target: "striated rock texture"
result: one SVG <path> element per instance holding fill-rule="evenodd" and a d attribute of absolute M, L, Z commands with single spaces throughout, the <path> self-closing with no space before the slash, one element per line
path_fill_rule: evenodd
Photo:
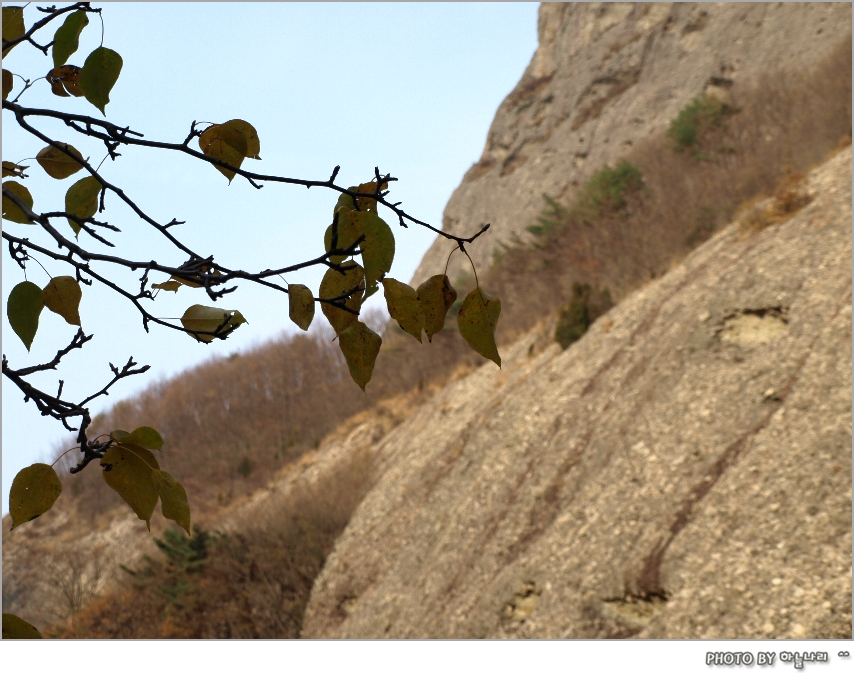
<path fill-rule="evenodd" d="M 780 69 L 809 69 L 849 35 L 851 28 L 851 3 L 542 3 L 539 15 L 539 47 L 517 87 L 498 108 L 481 159 L 468 171 L 446 207 L 442 229 L 455 235 L 470 236 L 487 221 L 491 230 L 468 249 L 478 267 L 488 267 L 500 242 L 510 243 L 515 236 L 527 237 L 526 227 L 534 223 L 544 204 L 542 193 L 568 203 L 575 191 L 605 164 L 614 165 L 633 143 L 654 133 L 663 133 L 685 104 L 703 93 L 737 105 L 739 92 L 753 86 L 760 75 Z M 416 285 L 442 269 L 453 244 L 438 238 L 427 252 L 412 281 Z M 453 283 L 460 273 L 469 273 L 468 262 L 462 255 L 453 255 L 448 273 Z"/>
<path fill-rule="evenodd" d="M 597 321 L 583 338 L 564 351 L 551 340 L 552 326 L 544 325 L 503 353 L 504 369 L 488 364 L 452 384 L 375 444 L 378 480 L 356 512 L 314 586 L 303 627 L 303 637 L 394 638 L 851 638 L 851 440 L 851 151 L 849 147 L 810 174 L 805 187 L 814 200 L 786 221 L 747 234 L 737 222 L 723 229 L 667 275 L 645 286 Z"/>

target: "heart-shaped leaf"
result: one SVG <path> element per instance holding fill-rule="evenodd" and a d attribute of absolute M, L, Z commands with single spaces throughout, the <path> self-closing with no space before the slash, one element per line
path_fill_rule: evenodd
<path fill-rule="evenodd" d="M 105 107 L 109 102 L 109 95 L 117 80 L 121 71 L 123 63 L 121 56 L 116 52 L 104 47 L 98 47 L 88 56 L 79 74 L 79 81 L 80 87 L 86 99 L 105 115 Z"/>
<path fill-rule="evenodd" d="M 244 120 L 236 119 L 225 122 L 221 126 L 224 128 L 235 132 L 241 137 L 242 141 L 238 144 L 232 144 L 233 147 L 242 153 L 245 158 L 260 160 L 260 143 L 257 132 L 253 126 Z"/>
<path fill-rule="evenodd" d="M 80 326 L 79 306 L 82 295 L 81 287 L 74 277 L 68 276 L 61 276 L 53 278 L 43 290 L 42 295 L 44 306 L 53 312 L 63 317 L 68 324 Z"/>
<path fill-rule="evenodd" d="M 140 519 L 145 521 L 150 532 L 150 520 L 157 503 L 159 496 L 152 477 L 152 472 L 160 469 L 157 461 L 151 452 L 141 448 L 114 445 L 107 449 L 100 462 L 105 482 L 125 500 Z"/>
<path fill-rule="evenodd" d="M 63 179 L 77 172 L 83 168 L 82 164 L 77 161 L 61 150 L 53 146 L 48 146 L 43 149 L 37 154 L 36 159 L 48 175 L 56 179 Z M 75 156 L 82 159 L 82 155 L 72 145 L 65 145 L 65 148 Z"/>
<path fill-rule="evenodd" d="M 16 616 L 9 613 L 2 613 L 2 639 L 41 639 L 42 635 L 32 624 Z"/>
<path fill-rule="evenodd" d="M 100 182 L 93 176 L 89 176 L 78 181 L 71 186 L 66 193 L 65 200 L 65 211 L 81 218 L 91 217 L 98 211 L 98 198 L 102 187 Z M 75 221 L 68 219 L 69 223 L 77 236 L 82 228 Z"/>
<path fill-rule="evenodd" d="M 362 257 L 367 286 L 375 285 L 391 269 L 395 252 L 395 240 L 389 225 L 373 212 L 359 211 L 351 211 L 350 215 L 359 234 L 364 234 L 365 238 L 359 247 L 362 251 Z"/>
<path fill-rule="evenodd" d="M 65 64 L 68 58 L 77 51 L 79 44 L 79 37 L 83 29 L 89 22 L 86 11 L 79 10 L 68 15 L 61 27 L 55 33 L 52 50 L 52 55 L 55 68 Z"/>
<path fill-rule="evenodd" d="M 424 330 L 428 337 L 428 341 L 432 342 L 432 336 L 443 329 L 446 315 L 448 310 L 456 300 L 457 292 L 451 285 L 446 275 L 435 275 L 430 278 L 420 285 L 417 290 L 417 295 L 424 314 Z"/>
<path fill-rule="evenodd" d="M 13 288 L 9 295 L 7 302 L 7 317 L 12 328 L 22 341 L 29 351 L 33 340 L 38 328 L 39 316 L 44 306 L 42 289 L 30 281 L 24 281 Z"/>
<path fill-rule="evenodd" d="M 150 427 L 143 426 L 136 429 L 131 433 L 126 433 L 122 431 L 112 431 L 111 436 L 122 446 L 133 446 L 148 450 L 161 450 L 164 442 L 161 436 L 157 431 Z"/>
<path fill-rule="evenodd" d="M 2 8 L 2 36 L 3 40 L 10 41 L 19 38 L 25 34 L 25 30 L 23 16 L 24 7 L 18 6 L 6 6 Z M 17 44 L 2 51 L 2 56 L 5 57 Z"/>
<path fill-rule="evenodd" d="M 165 471 L 159 470 L 153 470 L 152 477 L 155 488 L 160 496 L 162 513 L 165 518 L 175 521 L 180 526 L 190 535 L 190 509 L 186 492 L 182 485 L 173 477 Z"/>
<path fill-rule="evenodd" d="M 260 144 L 257 133 L 252 125 L 242 120 L 236 119 L 220 124 L 215 124 L 207 128 L 199 138 L 199 147 L 205 155 L 224 162 L 236 168 L 240 167 L 244 158 L 260 159 Z M 235 175 L 235 171 L 219 166 L 214 166 L 231 181 Z"/>
<path fill-rule="evenodd" d="M 22 210 L 7 197 L 3 194 L 2 201 L 2 217 L 10 221 L 25 224 L 34 224 L 34 222 L 27 217 Z M 28 189 L 16 181 L 9 180 L 2 183 L 2 188 L 7 189 L 21 200 L 32 209 L 33 207 L 33 199 Z"/>
<path fill-rule="evenodd" d="M 460 333 L 472 349 L 484 357 L 493 361 L 500 367 L 501 359 L 496 346 L 494 337 L 495 329 L 501 310 L 501 303 L 499 298 L 488 294 L 475 288 L 465 298 L 458 314 L 458 325 Z"/>
<path fill-rule="evenodd" d="M 355 311 L 359 310 L 364 290 L 364 269 L 355 262 L 351 261 L 340 265 L 346 273 L 340 273 L 334 269 L 327 270 L 320 284 L 319 295 L 320 299 L 332 299 L 340 296 L 356 287 L 360 288 L 343 301 L 344 305 Z M 337 334 L 339 334 L 357 320 L 357 315 L 336 307 L 327 302 L 321 302 L 321 310 Z"/>
<path fill-rule="evenodd" d="M 181 323 L 186 330 L 202 332 L 214 332 L 218 334 L 191 334 L 189 335 L 200 342 L 209 343 L 215 338 L 225 338 L 242 324 L 247 322 L 239 311 L 229 310 L 198 305 L 193 305 L 187 309 L 181 319 Z"/>
<path fill-rule="evenodd" d="M 356 321 L 339 334 L 339 346 L 347 362 L 353 380 L 365 391 L 365 387 L 372 377 L 372 373 L 382 342 L 381 337 L 361 322 Z"/>
<path fill-rule="evenodd" d="M 391 317 L 396 320 L 403 330 L 422 342 L 421 332 L 424 326 L 424 314 L 415 289 L 408 285 L 391 278 L 387 278 L 382 281 L 388 311 Z"/>
<path fill-rule="evenodd" d="M 14 479 L 10 490 L 9 511 L 12 518 L 12 529 L 36 518 L 49 511 L 62 491 L 62 485 L 54 469 L 49 464 L 37 463 L 21 470 Z"/>
<path fill-rule="evenodd" d="M 6 100 L 14 87 L 14 83 L 13 74 L 9 71 L 5 69 L 2 69 L 2 96 L 3 100 Z"/>
<path fill-rule="evenodd" d="M 288 288 L 289 296 L 289 317 L 295 324 L 303 330 L 307 331 L 313 319 L 315 312 L 315 303 L 313 295 L 309 288 L 300 284 L 290 284 Z"/>

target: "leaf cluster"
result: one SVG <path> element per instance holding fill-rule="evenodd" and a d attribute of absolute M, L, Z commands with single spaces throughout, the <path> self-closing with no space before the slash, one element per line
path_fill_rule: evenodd
<path fill-rule="evenodd" d="M 92 421 L 87 404 L 124 378 L 147 371 L 130 358 L 122 368 L 109 364 L 113 377 L 102 389 L 76 403 L 62 399 L 63 380 L 53 396 L 29 383 L 28 376 L 57 368 L 67 354 L 92 340 L 81 328 L 80 306 L 87 287 L 97 282 L 126 300 L 139 311 L 145 331 L 153 325 L 182 332 L 204 345 L 223 340 L 248 321 L 239 310 L 192 302 L 179 318 L 159 318 L 148 307 L 162 291 L 204 292 L 211 304 L 236 291 L 239 283 L 249 283 L 289 296 L 288 317 L 302 330 L 309 330 L 317 303 L 333 328 L 352 377 L 363 391 L 370 380 L 383 339 L 359 319 L 364 300 L 383 289 L 390 315 L 419 342 L 440 332 L 456 295 L 446 275 L 436 275 L 416 289 L 389 277 L 395 254 L 395 238 L 388 223 L 379 215 L 380 207 L 389 210 L 403 228 L 409 223 L 420 225 L 453 242 L 461 251 L 489 228 L 487 224 L 468 238 L 448 234 L 411 216 L 386 198 L 395 178 L 374 168 L 374 180 L 345 189 L 335 184 L 339 166 L 323 181 L 253 173 L 242 168 L 245 159 L 261 160 L 259 132 L 243 118 L 201 125 L 193 120 L 188 136 L 180 142 L 149 141 L 143 134 L 106 120 L 106 108 L 122 74 L 123 60 L 119 53 L 101 44 L 81 61 L 74 58 L 92 13 L 102 13 L 85 1 L 61 7 L 36 8 L 46 16 L 26 28 L 23 6 L 3 6 L 3 56 L 25 41 L 51 58 L 48 74 L 33 80 L 3 68 L 3 107 L 20 129 L 39 143 L 34 161 L 52 179 L 61 181 L 75 175 L 79 178 L 64 190 L 64 210 L 46 212 L 23 182 L 28 177 L 24 163 L 3 160 L 2 218 L 10 224 L 1 232 L 12 260 L 24 273 L 24 280 L 11 289 L 5 306 L 10 324 L 29 352 L 44 307 L 79 328 L 69 344 L 49 362 L 15 369 L 3 357 L 2 372 L 42 412 L 76 433 L 81 460 L 70 470 L 74 474 L 98 459 L 105 483 L 117 492 L 147 526 L 159 501 L 163 515 L 190 533 L 190 510 L 185 488 L 159 465 L 156 454 L 164 444 L 159 432 L 145 425 L 129 433 L 119 429 L 91 440 L 86 433 Z M 87 153 L 39 128 L 40 123 L 59 121 L 84 143 L 101 143 L 111 163 L 119 159 L 122 145 L 182 154 L 214 167 L 231 182 L 239 175 L 259 190 L 266 184 L 314 186 L 332 190 L 338 195 L 324 238 L 324 252 L 309 260 L 258 271 L 232 268 L 182 242 L 173 229 L 185 222 L 156 220 L 123 189 L 109 180 L 109 167 L 93 166 Z M 53 467 L 39 463 L 22 470 L 13 481 L 10 505 L 14 528 L 50 510 L 63 488 Z M 107 221 L 107 195 L 122 202 L 169 244 L 169 262 L 135 260 L 116 246 L 121 229 Z M 460 332 L 475 351 L 501 365 L 493 334 L 500 311 L 500 301 L 477 288 L 467 296 L 458 315 Z M 79 113 L 25 106 L 17 101 L 42 79 L 53 95 L 75 105 L 84 100 L 99 110 L 104 119 Z M 278 284 L 280 277 L 315 265 L 327 268 L 316 294 L 304 284 Z M 26 278 L 27 264 L 34 260 L 47 271 L 42 261 L 68 269 L 41 288 Z M 113 278 L 109 271 L 141 272 L 138 289 Z M 36 42 L 35 35 L 53 22 L 58 26 L 47 46 Z M 18 232 L 15 225 L 24 225 L 47 239 L 46 245 Z M 56 219 L 67 222 L 74 236 L 56 225 Z M 25 83 L 20 92 L 16 88 L 16 76 Z M 78 417 L 78 428 L 68 423 Z M 197 138 L 198 151 L 190 145 Z"/>

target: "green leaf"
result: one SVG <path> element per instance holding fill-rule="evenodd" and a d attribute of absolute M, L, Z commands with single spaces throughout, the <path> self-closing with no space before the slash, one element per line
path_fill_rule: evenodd
<path fill-rule="evenodd" d="M 322 299 L 333 299 L 357 287 L 361 288 L 344 301 L 344 305 L 357 312 L 361 304 L 364 287 L 364 269 L 353 260 L 340 265 L 346 272 L 340 273 L 334 269 L 328 269 L 321 282 L 318 295 Z M 357 320 L 357 315 L 336 307 L 326 302 L 321 302 L 321 310 L 337 334 L 339 334 Z"/>
<path fill-rule="evenodd" d="M 315 312 L 315 303 L 313 295 L 309 288 L 300 284 L 290 284 L 288 288 L 289 296 L 289 317 L 295 324 L 303 330 L 307 331 L 313 319 Z"/>
<path fill-rule="evenodd" d="M 52 51 L 52 55 L 55 68 L 65 64 L 68 58 L 77 51 L 79 44 L 79 37 L 83 29 L 89 22 L 86 11 L 79 10 L 68 15 L 63 24 L 55 33 Z"/>
<path fill-rule="evenodd" d="M 174 521 L 190 535 L 190 510 L 186 491 L 176 479 L 166 472 L 161 470 L 156 470 L 151 473 L 154 485 L 161 499 L 161 509 L 164 517 Z"/>
<path fill-rule="evenodd" d="M 355 210 L 356 207 L 355 202 L 353 197 L 347 194 L 341 194 L 338 199 L 334 208 L 333 213 L 337 212 L 342 207 L 348 210 Z M 358 186 L 347 187 L 348 191 L 356 192 L 359 191 Z"/>
<path fill-rule="evenodd" d="M 451 285 L 446 275 L 435 275 L 430 278 L 420 285 L 417 290 L 417 295 L 424 314 L 424 329 L 430 342 L 432 342 L 432 336 L 443 329 L 446 315 L 448 310 L 453 304 L 457 297 L 457 292 Z"/>
<path fill-rule="evenodd" d="M 351 216 L 359 233 L 365 235 L 365 239 L 359 246 L 362 251 L 362 258 L 365 271 L 366 283 L 369 286 L 382 279 L 385 273 L 389 272 L 393 262 L 395 251 L 395 240 L 389 225 L 373 212 L 359 211 L 353 211 Z"/>
<path fill-rule="evenodd" d="M 33 340 L 38 328 L 39 316 L 44 306 L 42 291 L 35 283 L 24 281 L 13 288 L 9 295 L 7 302 L 7 316 L 10 324 L 15 332 L 21 339 L 29 352 Z"/>
<path fill-rule="evenodd" d="M 13 74 L 9 71 L 5 69 L 2 69 L 2 96 L 3 100 L 6 100 L 14 87 L 14 83 Z"/>
<path fill-rule="evenodd" d="M 171 291 L 176 293 L 182 284 L 182 283 L 176 280 L 169 280 L 162 283 L 156 284 L 152 284 L 152 289 L 158 289 L 166 291 Z"/>
<path fill-rule="evenodd" d="M 42 639 L 41 633 L 30 623 L 16 616 L 9 613 L 2 613 L 2 639 Z"/>
<path fill-rule="evenodd" d="M 29 168 L 29 166 L 21 166 L 9 161 L 2 161 L 2 177 L 19 177 L 23 178 L 28 176 L 24 175 L 23 171 Z"/>
<path fill-rule="evenodd" d="M 74 277 L 68 276 L 61 276 L 53 278 L 43 290 L 42 295 L 44 306 L 53 312 L 63 317 L 68 324 L 80 326 L 79 306 L 82 295 L 81 287 Z"/>
<path fill-rule="evenodd" d="M 52 146 L 48 146 L 41 150 L 36 157 L 37 161 L 49 176 L 59 180 L 64 179 L 77 172 L 83 168 L 82 164 L 76 161 L 61 150 Z M 73 146 L 65 144 L 65 148 L 73 154 L 82 159 L 82 155 Z"/>
<path fill-rule="evenodd" d="M 338 232 L 337 249 L 345 250 L 351 247 L 355 243 L 361 232 L 352 216 L 353 212 L 344 208 L 338 210 L 338 220 L 337 224 Z M 331 251 L 332 237 L 332 224 L 327 229 L 324 236 L 324 243 L 326 252 Z M 343 255 L 339 255 L 328 258 L 333 262 L 337 264 L 343 261 L 347 257 Z"/>
<path fill-rule="evenodd" d="M 10 221 L 25 224 L 34 224 L 34 222 L 28 218 L 20 208 L 4 195 L 2 198 L 2 217 Z M 2 186 L 10 191 L 25 203 L 32 209 L 33 207 L 33 199 L 28 189 L 19 183 L 11 180 L 2 183 Z"/>
<path fill-rule="evenodd" d="M 205 343 L 209 343 L 215 338 L 225 338 L 240 325 L 247 322 L 239 311 L 229 310 L 198 305 L 193 305 L 187 309 L 181 319 L 182 326 L 187 330 L 203 332 L 217 332 L 217 336 L 210 334 L 189 334 L 192 338 Z"/>
<path fill-rule="evenodd" d="M 71 186 L 66 193 L 65 200 L 65 211 L 81 218 L 91 217 L 98 211 L 98 200 L 102 185 L 94 176 L 89 176 L 78 181 Z M 82 228 L 74 220 L 68 219 L 69 223 L 77 236 Z"/>
<path fill-rule="evenodd" d="M 123 446 L 131 445 L 137 447 L 148 450 L 161 450 L 164 442 L 159 433 L 151 427 L 143 426 L 136 429 L 131 433 L 125 433 L 122 431 L 114 431 L 113 435 L 120 432 L 122 436 L 118 436 L 113 437 Z"/>
<path fill-rule="evenodd" d="M 105 115 L 105 107 L 109 102 L 109 94 L 118 79 L 123 63 L 121 56 L 116 52 L 104 47 L 98 47 L 87 58 L 79 74 L 79 84 L 86 99 Z"/>
<path fill-rule="evenodd" d="M 388 310 L 391 317 L 396 320 L 403 330 L 422 342 L 421 333 L 424 327 L 424 313 L 415 289 L 408 285 L 391 278 L 387 278 L 382 281 Z"/>
<path fill-rule="evenodd" d="M 372 377 L 372 373 L 382 342 L 381 337 L 361 322 L 356 321 L 339 334 L 339 346 L 347 362 L 353 380 L 365 391 L 365 387 Z"/>
<path fill-rule="evenodd" d="M 6 6 L 2 8 L 2 38 L 7 41 L 16 39 L 24 35 L 26 31 L 24 26 L 23 13 L 24 7 L 18 6 Z M 4 58 L 17 44 L 1 52 Z"/>
<path fill-rule="evenodd" d="M 492 296 L 475 288 L 465 298 L 458 314 L 458 325 L 460 333 L 472 349 L 484 357 L 493 361 L 500 367 L 501 359 L 496 346 L 494 336 L 495 329 L 501 310 L 501 303 L 498 297 Z"/>
<path fill-rule="evenodd" d="M 51 466 L 41 463 L 37 463 L 21 470 L 14 479 L 10 491 L 9 509 L 12 520 L 12 529 L 36 518 L 49 511 L 61 493 L 62 485 L 55 471 Z"/>
<path fill-rule="evenodd" d="M 115 430 L 110 433 L 110 437 L 115 441 L 118 442 L 130 435 L 131 434 L 127 432 L 122 430 Z"/>
<path fill-rule="evenodd" d="M 150 532 L 150 520 L 157 503 L 159 496 L 152 477 L 153 470 L 159 470 L 159 465 L 151 452 L 141 448 L 117 446 L 109 447 L 100 461 L 105 482 L 123 498 L 139 518 L 145 521 Z"/>

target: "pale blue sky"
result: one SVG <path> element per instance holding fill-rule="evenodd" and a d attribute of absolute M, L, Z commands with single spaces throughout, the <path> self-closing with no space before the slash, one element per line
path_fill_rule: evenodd
<path fill-rule="evenodd" d="M 468 168 L 479 159 L 494 112 L 519 79 L 536 49 L 537 3 L 104 3 L 105 46 L 120 52 L 125 64 L 106 108 L 108 120 L 144 133 L 147 138 L 172 142 L 183 141 L 193 120 L 219 122 L 238 117 L 252 123 L 260 134 L 262 162 L 246 160 L 245 168 L 261 173 L 322 180 L 340 163 L 339 185 L 345 186 L 371 179 L 374 166 L 399 178 L 390 195 L 414 216 L 439 227 L 446 202 Z M 268 184 L 259 192 L 238 176 L 231 185 L 214 169 L 188 157 L 142 148 L 124 148 L 118 162 L 105 162 L 102 172 L 157 221 L 186 220 L 187 224 L 172 230 L 190 247 L 234 269 L 261 270 L 299 262 L 319 254 L 337 195 L 327 190 Z M 60 378 L 65 380 L 64 398 L 76 401 L 102 387 L 111 377 L 107 362 L 122 366 L 130 355 L 152 370 L 117 384 L 112 394 L 91 404 L 95 413 L 157 381 L 214 356 L 245 350 L 294 327 L 287 319 L 287 295 L 246 284 L 216 305 L 240 310 L 249 322 L 226 340 L 203 346 L 186 335 L 154 325 L 146 335 L 137 310 L 102 288 L 85 286 L 80 311 L 83 329 L 96 338 L 64 359 L 60 370 L 31 380 L 53 393 Z M 7 513 L 9 487 L 19 469 L 49 457 L 68 436 L 57 421 L 42 417 L 4 377 L 2 387 L 2 511 Z M 38 332 L 29 355 L 5 319 L 5 301 L 11 288 L 25 278 L 3 247 L 3 350 L 14 369 L 46 361 L 69 342 L 76 329 L 46 310 L 42 313 Z M 123 230 L 111 238 L 123 256 L 178 265 L 186 260 L 110 194 L 103 217 Z M 402 229 L 388 216 L 396 236 L 397 254 L 390 276 L 407 282 L 435 235 L 418 227 Z M 31 160 L 26 182 L 38 210 L 62 210 L 65 190 L 83 174 L 58 182 L 49 177 Z M 16 161 L 35 156 L 43 143 L 19 130 L 9 112 L 3 112 L 2 159 Z M 100 116 L 84 98 L 55 98 L 43 80 L 22 96 L 20 104 Z M 52 68 L 51 59 L 25 44 L 14 48 L 2 66 L 31 79 Z M 103 144 L 83 138 L 58 123 L 36 121 L 37 126 L 55 138 L 70 143 L 97 164 L 105 154 Z M 196 291 L 184 287 L 174 296 L 161 294 L 150 310 L 159 317 L 179 317 L 191 303 L 212 303 Z M 100 42 L 101 24 L 93 15 L 70 62 L 79 65 Z M 323 271 L 314 269 L 287 278 L 316 290 Z M 44 242 L 37 228 L 3 221 L 6 230 Z M 29 264 L 28 278 L 43 287 L 49 278 L 36 264 Z M 138 287 L 138 275 L 107 272 L 127 288 Z M 68 274 L 63 265 L 40 258 L 52 276 Z M 24 12 L 27 27 L 43 16 L 31 3 Z M 92 250 L 107 251 L 84 234 L 80 241 Z M 42 43 L 50 41 L 55 26 L 38 34 Z M 380 293 L 370 303 L 384 305 Z"/>

